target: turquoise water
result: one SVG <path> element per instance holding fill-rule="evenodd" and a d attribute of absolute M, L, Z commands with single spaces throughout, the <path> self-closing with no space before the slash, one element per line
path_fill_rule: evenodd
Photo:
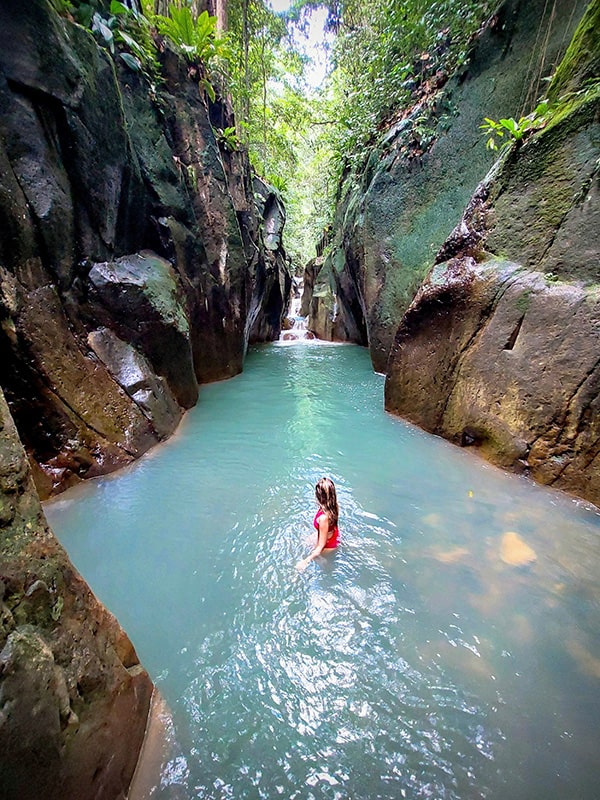
<path fill-rule="evenodd" d="M 383 378 L 372 373 L 367 351 L 357 347 L 299 343 L 251 349 L 243 376 L 202 388 L 199 405 L 187 415 L 175 437 L 124 472 L 91 482 L 45 506 L 50 523 L 94 591 L 119 618 L 174 715 L 173 749 L 150 796 L 188 798 L 406 798 L 522 800 L 585 800 L 599 797 L 600 693 L 600 519 L 597 510 L 495 469 L 471 454 L 424 433 L 383 412 Z M 329 474 L 337 484 L 343 546 L 299 575 L 293 565 L 309 551 L 316 479 Z M 511 541 L 531 549 L 516 554 L 528 563 L 514 566 L 506 547 Z"/>

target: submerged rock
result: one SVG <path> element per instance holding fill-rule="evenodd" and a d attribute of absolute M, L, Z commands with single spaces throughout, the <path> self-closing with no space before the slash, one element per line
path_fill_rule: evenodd
<path fill-rule="evenodd" d="M 516 532 L 505 532 L 502 537 L 500 554 L 502 561 L 507 564 L 513 566 L 525 566 L 529 565 L 537 560 L 536 552 L 528 545 L 523 540 Z"/>

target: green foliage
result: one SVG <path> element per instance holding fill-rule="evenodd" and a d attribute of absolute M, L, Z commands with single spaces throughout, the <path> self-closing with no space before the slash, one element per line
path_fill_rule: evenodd
<path fill-rule="evenodd" d="M 561 280 L 560 276 L 552 272 L 548 272 L 544 273 L 544 278 L 547 284 L 548 283 L 557 283 L 561 281 Z"/>
<path fill-rule="evenodd" d="M 495 5 L 495 0 L 307 0 L 295 0 L 287 17 L 274 13 L 264 0 L 231 0 L 228 4 L 230 50 L 227 85 L 233 97 L 240 145 L 248 150 L 253 168 L 272 183 L 284 182 L 288 215 L 284 237 L 292 258 L 302 262 L 314 254 L 314 245 L 323 230 L 332 222 L 335 197 L 340 176 L 360 173 L 384 132 L 384 126 L 402 108 L 410 107 L 434 94 L 441 72 L 448 74 L 467 57 L 469 39 Z M 305 60 L 294 48 L 287 33 L 292 27 L 305 28 L 310 11 L 323 6 L 329 13 L 328 29 L 336 34 L 331 55 L 332 72 L 325 86 L 318 92 L 309 90 L 303 82 Z M 420 153 L 430 146 L 436 134 L 436 119 L 431 110 L 433 102 L 424 103 L 422 112 L 413 116 L 410 129 L 411 152 Z"/>
<path fill-rule="evenodd" d="M 337 32 L 333 53 L 334 70 L 329 89 L 338 124 L 332 129 L 332 142 L 339 174 L 347 170 L 358 173 L 364 166 L 369 148 L 376 144 L 385 123 L 400 109 L 412 106 L 421 98 L 435 91 L 436 85 L 467 59 L 469 41 L 496 4 L 491 0 L 405 0 L 374 0 L 368 3 L 363 0 L 332 0 L 330 6 L 330 24 Z"/>
<path fill-rule="evenodd" d="M 69 16 L 73 13 L 74 8 L 70 0 L 51 0 L 52 5 L 59 14 L 63 16 Z"/>
<path fill-rule="evenodd" d="M 486 117 L 483 124 L 479 126 L 483 135 L 488 137 L 486 145 L 489 150 L 498 150 L 498 139 L 507 139 L 501 144 L 505 147 L 515 143 L 520 143 L 531 131 L 540 129 L 546 124 L 549 114 L 552 110 L 547 100 L 542 100 L 531 114 L 522 117 L 517 121 L 513 118 L 505 118 L 495 121 Z"/>
<path fill-rule="evenodd" d="M 131 70 L 144 74 L 151 84 L 151 89 L 158 82 L 160 69 L 158 64 L 156 47 L 151 35 L 150 21 L 141 13 L 128 7 L 118 0 L 111 0 L 109 11 L 106 11 L 106 4 L 96 0 L 85 2 L 77 0 L 52 0 L 54 7 L 61 13 L 81 25 L 90 29 L 100 45 L 105 46 L 114 57 L 118 56 Z"/>
<path fill-rule="evenodd" d="M 199 89 L 204 92 L 213 103 L 217 97 L 214 86 L 214 76 L 210 73 L 217 60 L 228 59 L 230 55 L 228 45 L 225 39 L 217 35 L 217 19 L 204 11 L 194 20 L 191 8 L 186 5 L 178 6 L 172 3 L 169 7 L 169 17 L 152 14 L 151 18 L 153 23 L 161 34 L 169 39 L 182 53 L 189 62 L 200 66 Z"/>
<path fill-rule="evenodd" d="M 94 15 L 96 13 L 96 4 L 82 2 L 84 3 L 74 4 L 72 15 L 75 21 L 84 27 L 91 28 Z"/>
<path fill-rule="evenodd" d="M 101 15 L 99 12 L 95 12 L 92 17 L 91 24 L 91 30 L 102 43 L 109 49 L 112 54 L 115 50 L 115 39 L 113 29 L 115 26 L 117 19 L 113 16 L 106 20 Z"/>
<path fill-rule="evenodd" d="M 239 149 L 240 142 L 236 132 L 235 126 L 230 126 L 223 129 L 217 128 L 215 132 L 217 140 L 224 148 L 230 152 L 233 152 Z"/>
<path fill-rule="evenodd" d="M 278 175 L 266 175 L 265 179 L 268 184 L 273 187 L 280 196 L 280 197 L 284 198 L 288 190 L 288 181 L 284 178 Z"/>
<path fill-rule="evenodd" d="M 194 22 L 194 20 L 190 7 L 185 5 L 179 8 L 173 3 L 169 7 L 169 17 L 156 15 L 153 19 L 160 33 L 170 39 L 182 52 L 189 61 L 200 62 L 205 65 L 218 56 L 224 57 L 227 53 L 227 47 L 225 41 L 217 36 L 216 28 L 217 18 L 209 15 L 207 11 L 203 11 Z"/>

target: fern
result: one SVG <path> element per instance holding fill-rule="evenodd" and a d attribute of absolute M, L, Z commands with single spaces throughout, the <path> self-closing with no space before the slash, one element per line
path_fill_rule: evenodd
<path fill-rule="evenodd" d="M 173 5 L 169 7 L 169 17 L 165 17 L 160 15 L 156 17 L 157 27 L 161 34 L 168 37 L 174 44 L 182 49 L 184 53 L 192 55 L 194 51 L 195 39 L 195 28 L 190 7 L 185 6 L 180 9 Z"/>
<path fill-rule="evenodd" d="M 195 23 L 190 9 L 187 5 L 181 8 L 171 5 L 169 9 L 169 17 L 158 15 L 155 19 L 159 32 L 170 39 L 175 45 L 181 49 L 186 57 L 192 61 L 200 61 L 206 65 L 216 56 L 226 56 L 226 46 L 224 41 L 217 36 L 216 31 L 217 18 L 209 15 L 207 11 L 202 11 Z"/>

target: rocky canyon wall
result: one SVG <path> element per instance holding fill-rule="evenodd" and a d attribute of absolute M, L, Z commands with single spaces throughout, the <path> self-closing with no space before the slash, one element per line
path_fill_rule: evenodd
<path fill-rule="evenodd" d="M 504 0 L 473 45 L 465 64 L 450 78 L 432 70 L 415 89 L 413 106 L 399 110 L 378 145 L 368 155 L 362 175 L 347 175 L 341 186 L 332 252 L 312 277 L 316 292 L 306 303 L 310 311 L 309 327 L 322 338 L 354 341 L 369 347 L 374 369 L 384 373 L 397 327 L 431 265 L 437 251 L 458 222 L 472 194 L 493 163 L 479 127 L 485 116 L 495 119 L 520 115 L 522 109 L 535 104 L 535 86 L 540 77 L 550 75 L 564 52 L 587 5 L 585 0 L 550 5 L 543 0 Z"/>
<path fill-rule="evenodd" d="M 600 74 L 600 1 L 593 0 L 549 89 L 549 99 L 557 104 L 543 129 L 508 150 L 475 192 L 462 219 L 439 252 L 437 262 L 404 317 L 396 335 L 386 378 L 386 408 L 458 443 L 477 447 L 489 460 L 508 468 L 525 472 L 540 482 L 566 490 L 600 505 Z"/>
<path fill-rule="evenodd" d="M 4 399 L 0 391 L 0 534 L 3 542 L 0 557 L 0 796 L 9 800 L 125 798 L 136 765 L 145 730 L 153 684 L 139 662 L 131 642 L 112 615 L 94 597 L 47 526 L 32 479 L 29 463 Z"/>
<path fill-rule="evenodd" d="M 197 75 L 165 45 L 161 54 L 161 78 L 130 69 L 126 62 L 98 45 L 90 31 L 57 14 L 48 0 L 26 3 L 8 0 L 0 6 L 0 297 L 0 381 L 23 442 L 35 468 L 35 480 L 43 497 L 82 478 L 102 474 L 134 459 L 174 430 L 183 412 L 197 401 L 199 384 L 239 373 L 248 341 L 263 341 L 278 336 L 291 282 L 280 240 L 285 214 L 275 194 L 263 184 L 256 199 L 246 155 L 222 145 L 210 120 L 224 127 L 231 122 L 225 102 L 210 103 L 200 92 Z"/>

